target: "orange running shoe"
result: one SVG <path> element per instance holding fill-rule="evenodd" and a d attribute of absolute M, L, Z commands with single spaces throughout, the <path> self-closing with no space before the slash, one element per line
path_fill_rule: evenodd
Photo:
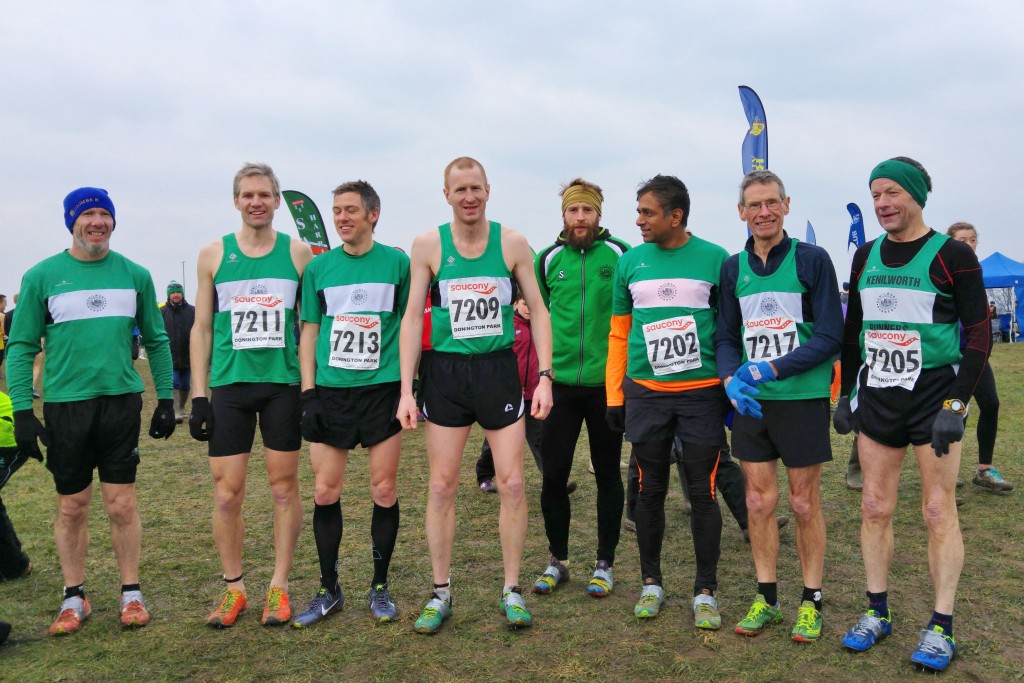
<path fill-rule="evenodd" d="M 210 614 L 207 620 L 208 625 L 215 628 L 227 628 L 233 626 L 236 620 L 247 607 L 247 600 L 245 594 L 236 589 L 231 589 L 224 592 L 219 606 Z"/>
<path fill-rule="evenodd" d="M 149 623 L 150 616 L 146 607 L 140 591 L 129 591 L 121 594 L 121 622 L 124 627 L 143 627 Z"/>
<path fill-rule="evenodd" d="M 262 619 L 262 624 L 266 626 L 286 625 L 291 619 L 290 603 L 287 593 L 277 587 L 271 586 L 267 596 L 266 606 L 263 612 Z"/>
<path fill-rule="evenodd" d="M 86 598 L 78 596 L 65 599 L 62 603 L 60 613 L 49 629 L 49 634 L 53 636 L 70 634 L 79 630 L 83 621 L 91 615 L 91 606 Z"/>

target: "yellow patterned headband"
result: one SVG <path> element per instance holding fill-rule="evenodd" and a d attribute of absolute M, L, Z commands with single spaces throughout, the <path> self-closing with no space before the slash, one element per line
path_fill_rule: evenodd
<path fill-rule="evenodd" d="M 602 213 L 602 200 L 600 195 L 592 188 L 580 185 L 573 185 L 565 190 L 562 200 L 562 210 L 563 214 L 569 205 L 578 202 L 583 202 L 593 207 L 599 215 Z"/>

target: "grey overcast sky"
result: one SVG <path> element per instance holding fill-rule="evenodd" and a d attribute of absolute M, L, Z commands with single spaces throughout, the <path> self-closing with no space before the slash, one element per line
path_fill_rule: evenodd
<path fill-rule="evenodd" d="M 846 203 L 861 205 L 870 238 L 880 234 L 867 186 L 869 170 L 881 159 L 906 154 L 923 162 L 936 186 L 924 213 L 929 226 L 942 230 L 955 220 L 973 221 L 981 233 L 980 257 L 997 250 L 1024 261 L 1024 240 L 1012 225 L 1004 203 L 1016 201 L 1024 95 L 1022 85 L 1024 2 L 777 0 L 773 2 L 435 1 L 162 2 L 41 0 L 6 4 L 0 24 L 0 199 L 3 217 L 0 293 L 14 293 L 26 268 L 71 245 L 61 217 L 63 195 L 82 184 L 108 188 L 118 211 L 112 247 L 151 270 L 161 297 L 167 281 L 184 277 L 188 297 L 193 298 L 196 253 L 203 244 L 238 227 L 240 220 L 231 200 L 231 178 L 244 161 L 271 163 L 285 188 L 305 191 L 329 217 L 332 188 L 344 180 L 367 178 L 383 197 L 377 240 L 407 249 L 415 235 L 451 218 L 441 192 L 443 167 L 455 156 L 472 155 L 486 166 L 492 190 L 487 216 L 523 231 L 536 249 L 554 239 L 560 227 L 558 185 L 579 175 L 602 185 L 606 195 L 603 225 L 635 244 L 635 188 L 656 172 L 678 175 L 692 192 L 691 230 L 736 252 L 746 235 L 735 209 L 741 144 L 746 125 L 736 86 L 749 85 L 760 94 L 768 115 L 769 167 L 783 178 L 793 202 L 785 227 L 802 240 L 808 219 L 833 258 L 841 283 L 848 273 Z M 294 235 L 294 224 L 283 205 L 274 224 Z"/>

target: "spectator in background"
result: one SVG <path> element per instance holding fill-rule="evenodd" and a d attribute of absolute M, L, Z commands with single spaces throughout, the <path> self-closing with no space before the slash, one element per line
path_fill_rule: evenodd
<path fill-rule="evenodd" d="M 185 300 L 183 286 L 173 279 L 167 286 L 167 301 L 162 310 L 163 319 L 170 343 L 173 371 L 174 406 L 176 421 L 180 425 L 186 417 L 186 405 L 191 387 L 190 378 L 190 335 L 195 319 L 195 308 Z"/>

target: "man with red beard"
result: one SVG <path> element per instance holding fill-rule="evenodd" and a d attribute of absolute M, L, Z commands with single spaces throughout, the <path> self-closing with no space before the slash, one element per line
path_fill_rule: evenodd
<path fill-rule="evenodd" d="M 612 285 L 616 262 L 631 246 L 600 225 L 603 197 L 601 187 L 578 177 L 561 189 L 563 229 L 554 243 L 541 251 L 536 260 L 537 279 L 546 304 L 561 313 L 552 320 L 554 382 L 552 388 L 554 405 L 545 426 L 541 442 L 543 477 L 541 504 L 551 556 L 550 563 L 534 584 L 533 593 L 547 594 L 569 579 L 568 545 L 571 511 L 567 485 L 582 424 L 586 422 L 597 489 L 597 546 L 594 573 L 586 588 L 590 596 L 605 597 L 613 590 L 612 568 L 619 539 L 624 493 L 619 464 L 623 433 L 611 431 L 605 419 L 607 404 L 604 382 L 610 329 Z"/>

